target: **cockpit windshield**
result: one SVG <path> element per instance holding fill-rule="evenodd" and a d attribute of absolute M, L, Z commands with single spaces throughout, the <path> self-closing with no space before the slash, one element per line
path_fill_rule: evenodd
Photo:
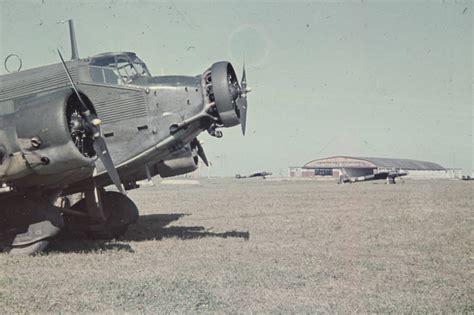
<path fill-rule="evenodd" d="M 144 62 L 133 53 L 110 53 L 96 56 L 91 59 L 90 68 L 91 77 L 93 82 L 115 84 L 127 84 L 139 77 L 147 76 L 151 76 Z"/>

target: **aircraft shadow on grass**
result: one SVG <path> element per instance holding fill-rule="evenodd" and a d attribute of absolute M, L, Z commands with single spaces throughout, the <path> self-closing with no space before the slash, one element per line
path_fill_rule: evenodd
<path fill-rule="evenodd" d="M 175 238 L 183 240 L 196 239 L 208 237 L 231 238 L 241 238 L 245 240 L 249 240 L 250 235 L 248 231 L 238 231 L 234 230 L 223 232 L 214 232 L 202 226 L 168 226 L 169 224 L 191 214 L 176 213 L 178 214 L 153 214 L 140 216 L 138 222 L 130 226 L 127 232 L 117 240 L 93 240 L 84 238 L 82 239 L 73 238 L 67 235 L 60 236 L 50 244 L 48 252 L 82 252 L 105 251 L 111 250 L 120 251 L 134 252 L 128 242 L 132 241 L 137 242 L 154 240 L 158 241 L 167 238 Z"/>

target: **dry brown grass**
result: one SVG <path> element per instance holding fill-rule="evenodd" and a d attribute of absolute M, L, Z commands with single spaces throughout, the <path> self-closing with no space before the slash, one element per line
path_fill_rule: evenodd
<path fill-rule="evenodd" d="M 213 179 L 201 181 L 200 185 L 157 185 L 129 193 L 141 210 L 140 222 L 131 228 L 122 239 L 109 242 L 56 240 L 47 254 L 36 257 L 20 257 L 0 255 L 0 313 L 21 312 L 88 312 L 119 311 L 180 312 L 371 312 L 474 312 L 473 265 L 473 182 L 449 181 L 408 181 L 404 184 L 363 183 L 351 185 L 337 185 L 333 182 Z"/>

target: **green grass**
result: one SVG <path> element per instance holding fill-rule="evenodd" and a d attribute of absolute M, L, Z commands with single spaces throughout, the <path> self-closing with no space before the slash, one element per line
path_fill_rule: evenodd
<path fill-rule="evenodd" d="M 139 189 L 129 194 L 141 211 L 140 221 L 121 239 L 108 242 L 57 240 L 46 254 L 35 257 L 0 256 L 0 313 L 25 312 L 129 312 L 134 311 L 157 312 L 279 312 L 290 313 L 339 312 L 474 312 L 474 289 L 472 283 L 474 272 L 472 183 L 457 181 L 408 181 L 404 184 L 363 183 L 351 185 L 337 185 L 333 182 L 214 179 L 201 181 L 200 185 L 161 185 Z"/>

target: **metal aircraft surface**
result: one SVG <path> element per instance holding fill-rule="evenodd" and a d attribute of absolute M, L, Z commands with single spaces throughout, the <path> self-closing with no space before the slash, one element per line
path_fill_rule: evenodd
<path fill-rule="evenodd" d="M 240 85 L 230 62 L 217 62 L 197 76 L 152 76 L 144 62 L 133 52 L 105 53 L 79 59 L 72 21 L 69 21 L 72 56 L 66 63 L 58 50 L 61 62 L 0 76 L 0 250 L 16 252 L 31 253 L 42 250 L 61 229 L 74 233 L 78 232 L 94 238 L 114 238 L 124 233 L 129 225 L 138 219 L 138 209 L 123 191 L 138 188 L 137 181 L 157 176 L 169 177 L 197 170 L 199 157 L 207 166 L 208 160 L 197 137 L 203 130 L 218 138 L 223 137 L 220 128 L 240 125 L 245 135 L 248 90 L 244 68 Z M 104 190 L 113 183 L 120 192 Z M 71 202 L 79 196 L 80 201 Z"/>
<path fill-rule="evenodd" d="M 259 172 L 251 174 L 247 176 L 239 175 L 241 174 L 236 174 L 235 178 L 236 177 L 238 179 L 246 178 L 261 177 L 264 179 L 266 179 L 267 176 L 271 176 L 273 174 L 270 172 L 262 171 L 264 172 Z"/>
<path fill-rule="evenodd" d="M 338 179 L 338 184 L 350 183 L 354 183 L 364 181 L 382 180 L 386 180 L 388 184 L 396 184 L 396 178 L 400 178 L 409 174 L 405 171 L 401 170 L 396 170 L 380 172 L 370 175 L 355 177 L 349 177 L 344 169 Z"/>

